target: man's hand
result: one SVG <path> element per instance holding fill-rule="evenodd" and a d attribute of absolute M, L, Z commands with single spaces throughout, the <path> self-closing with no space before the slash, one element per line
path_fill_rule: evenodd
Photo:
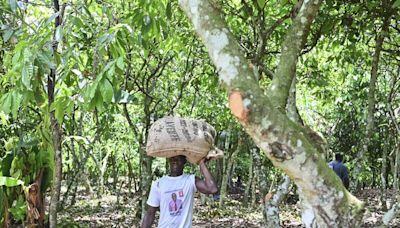
<path fill-rule="evenodd" d="M 149 228 L 151 227 L 153 223 L 155 218 L 155 214 L 159 207 L 155 207 L 149 206 L 145 215 L 142 222 L 141 228 Z"/>
<path fill-rule="evenodd" d="M 208 159 L 205 157 L 201 159 L 198 164 L 200 167 L 200 165 L 204 165 L 211 159 Z"/>

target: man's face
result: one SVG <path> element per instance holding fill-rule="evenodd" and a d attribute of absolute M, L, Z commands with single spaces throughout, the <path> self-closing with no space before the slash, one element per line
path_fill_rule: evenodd
<path fill-rule="evenodd" d="M 186 158 L 183 156 L 176 156 L 168 159 L 170 168 L 170 172 L 173 174 L 179 174 L 183 172 L 183 169 L 186 162 Z"/>
<path fill-rule="evenodd" d="M 177 198 L 175 193 L 173 193 L 172 196 L 173 201 L 176 201 L 176 197 Z"/>

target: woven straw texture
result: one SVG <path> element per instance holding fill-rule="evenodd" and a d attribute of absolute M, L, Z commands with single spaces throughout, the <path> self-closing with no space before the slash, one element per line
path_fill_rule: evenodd
<path fill-rule="evenodd" d="M 147 155 L 154 157 L 171 157 L 184 154 L 189 162 L 196 164 L 203 158 L 207 156 L 210 151 L 214 151 L 214 139 L 216 135 L 215 129 L 209 124 L 203 121 L 178 117 L 165 117 L 154 122 L 149 131 L 146 149 Z"/>

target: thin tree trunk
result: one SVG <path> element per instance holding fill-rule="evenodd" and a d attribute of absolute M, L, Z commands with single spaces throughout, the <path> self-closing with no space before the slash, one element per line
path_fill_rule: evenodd
<path fill-rule="evenodd" d="M 221 185 L 219 190 L 220 192 L 219 207 L 221 208 L 223 205 L 224 200 L 226 197 L 227 193 L 228 173 L 228 168 L 229 158 L 228 154 L 225 154 L 224 159 L 223 157 L 222 176 Z M 226 134 L 224 142 L 224 148 L 226 152 L 230 152 L 231 150 L 231 148 L 230 148 L 233 143 L 232 131 L 227 131 Z"/>
<path fill-rule="evenodd" d="M 222 181 L 220 193 L 220 197 L 219 206 L 221 209 L 224 205 L 224 201 L 226 197 L 228 192 L 227 188 L 232 186 L 227 182 L 231 179 L 231 176 L 232 170 L 236 156 L 239 152 L 241 144 L 242 139 L 239 134 L 239 136 L 238 142 L 236 148 L 230 148 L 235 150 L 233 152 L 225 161 L 225 165 L 226 164 L 224 171 L 225 169 L 225 174 L 221 175 L 223 176 Z M 231 140 L 233 140 L 233 137 L 231 137 Z"/>
<path fill-rule="evenodd" d="M 251 202 L 250 204 L 252 208 L 254 208 L 256 203 L 257 197 L 256 193 L 257 187 L 257 182 L 258 178 L 259 177 L 255 176 L 255 169 L 253 165 L 253 176 L 251 186 Z"/>
<path fill-rule="evenodd" d="M 395 197 L 396 195 L 398 199 L 399 197 L 399 182 L 398 177 L 399 179 L 399 167 L 400 151 L 399 144 L 396 145 L 398 145 L 395 151 L 395 158 L 394 171 L 393 176 L 394 181 L 393 183 Z"/>
<path fill-rule="evenodd" d="M 124 151 L 123 156 L 124 160 L 127 166 L 127 170 L 128 174 L 127 172 L 128 180 L 128 193 L 130 196 L 132 192 L 135 192 L 133 191 L 132 190 L 132 181 L 134 177 L 132 165 L 131 160 Z M 135 190 L 136 192 L 136 189 Z"/>
<path fill-rule="evenodd" d="M 57 213 L 60 196 L 62 176 L 62 149 L 61 145 L 62 135 L 60 126 L 55 117 L 55 111 L 50 111 L 50 117 L 51 129 L 53 137 L 53 145 L 55 164 L 53 183 L 49 211 L 49 228 L 55 228 L 57 225 Z M 54 101 L 55 92 L 56 76 L 56 69 L 51 69 L 48 78 L 47 82 L 48 100 L 48 105 L 50 108 Z M 56 31 L 61 24 L 62 23 L 61 18 L 60 9 L 60 5 L 58 0 L 53 0 L 53 3 L 55 12 L 60 14 L 55 18 L 55 25 L 53 37 L 53 56 L 55 59 L 55 52 L 57 52 L 58 42 L 56 39 Z"/>
<path fill-rule="evenodd" d="M 265 210 L 264 212 L 266 220 L 266 227 L 276 228 L 280 227 L 280 220 L 279 215 L 280 210 L 279 207 L 282 201 L 286 196 L 290 189 L 289 187 L 290 187 L 291 182 L 289 177 L 285 176 L 275 192 L 270 192 L 265 198 Z"/>
<path fill-rule="evenodd" d="M 381 176 L 381 197 L 380 195 L 381 207 L 383 211 L 387 210 L 386 197 L 387 199 L 387 185 L 386 181 L 387 165 L 387 149 L 386 142 L 384 145 L 382 157 L 382 164 L 380 178 Z"/>
<path fill-rule="evenodd" d="M 248 182 L 247 180 L 244 196 L 244 203 L 247 207 L 249 200 L 249 198 L 251 187 L 252 182 L 254 177 L 253 166 L 253 160 L 251 157 L 249 168 L 249 173 Z"/>
<path fill-rule="evenodd" d="M 368 111 L 366 131 L 366 135 L 362 143 L 362 147 L 357 156 L 355 164 L 356 164 L 355 169 L 354 167 L 353 177 L 356 177 L 354 184 L 358 192 L 361 188 L 360 181 L 362 181 L 358 178 L 362 168 L 362 162 L 360 162 L 364 155 L 368 150 L 369 145 L 370 145 L 374 130 L 374 119 L 376 99 L 375 100 L 376 83 L 378 75 L 378 70 L 381 52 L 385 37 L 387 36 L 390 22 L 391 15 L 386 15 L 383 20 L 383 24 L 381 32 L 377 34 L 375 48 L 373 57 L 372 61 L 371 76 L 369 85 L 368 98 Z"/>
<path fill-rule="evenodd" d="M 394 111 L 391 105 L 391 102 L 392 94 L 391 94 L 388 99 L 387 106 L 391 119 L 391 123 L 392 122 L 397 133 L 397 137 L 395 137 L 394 141 L 396 146 L 395 147 L 394 162 L 393 175 L 394 183 L 393 181 L 393 186 L 394 192 L 397 197 L 397 201 L 400 202 L 400 198 L 398 193 L 399 189 L 399 175 L 400 149 L 400 126 L 397 121 L 397 119 L 394 113 Z M 393 89 L 395 83 L 393 83 L 392 87 L 392 91 Z M 400 72 L 400 68 L 399 66 L 399 70 Z"/>
<path fill-rule="evenodd" d="M 142 157 L 143 156 L 141 164 L 141 173 L 140 177 L 141 197 L 142 198 L 141 203 L 141 218 L 143 219 L 146 212 L 147 204 L 146 200 L 151 186 L 152 178 L 152 158 L 145 155 L 145 151 L 143 149 L 139 149 L 141 150 Z"/>

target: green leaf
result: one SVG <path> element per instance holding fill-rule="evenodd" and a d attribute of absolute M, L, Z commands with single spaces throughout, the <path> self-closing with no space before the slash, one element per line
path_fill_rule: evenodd
<path fill-rule="evenodd" d="M 54 21 L 54 20 L 59 14 L 59 12 L 55 13 L 49 17 L 46 21 L 44 25 L 45 26 L 49 25 L 50 23 Z"/>
<path fill-rule="evenodd" d="M 129 92 L 122 90 L 124 91 L 120 91 L 114 102 L 121 104 L 126 103 L 130 103 L 132 101 L 137 101 L 135 97 L 130 94 L 129 93 Z"/>
<path fill-rule="evenodd" d="M 122 56 L 117 59 L 117 63 L 116 63 L 118 68 L 122 70 L 124 70 L 124 60 Z"/>
<path fill-rule="evenodd" d="M 9 0 L 9 4 L 12 11 L 13 12 L 15 12 L 17 8 L 17 1 L 15 0 Z"/>
<path fill-rule="evenodd" d="M 93 99 L 94 103 L 94 105 L 100 112 L 104 109 L 103 98 L 100 91 L 97 91 L 96 94 L 95 98 Z"/>
<path fill-rule="evenodd" d="M 2 111 L 6 114 L 9 114 L 11 111 L 12 103 L 13 101 L 11 93 L 8 93 L 3 95 L 0 101 L 0 111 Z"/>
<path fill-rule="evenodd" d="M 396 7 L 400 8 L 400 0 L 398 0 L 393 4 L 393 8 L 397 8 Z"/>
<path fill-rule="evenodd" d="M 0 186 L 13 187 L 21 185 L 23 186 L 24 184 L 24 182 L 18 179 L 11 177 L 0 176 Z"/>
<path fill-rule="evenodd" d="M 78 78 L 83 78 L 83 76 L 80 70 L 76 69 L 72 69 L 71 71 L 78 76 L 80 77 Z"/>
<path fill-rule="evenodd" d="M 85 90 L 85 97 L 89 99 L 87 100 L 92 100 L 94 97 L 97 90 L 98 84 L 99 83 L 95 82 L 94 83 L 87 85 L 86 89 Z"/>
<path fill-rule="evenodd" d="M 11 214 L 12 214 L 13 218 L 17 221 L 21 221 L 25 219 L 26 213 L 26 204 L 24 199 L 21 194 L 17 201 L 16 205 L 11 208 L 8 209 Z"/>
<path fill-rule="evenodd" d="M 57 102 L 55 106 L 55 117 L 60 125 L 61 124 L 62 124 L 64 116 L 65 110 L 65 102 L 61 101 L 59 102 Z"/>
<path fill-rule="evenodd" d="M 5 126 L 7 126 L 9 124 L 8 121 L 8 117 L 5 113 L 1 112 L 0 111 L 0 116 L 1 124 Z"/>
<path fill-rule="evenodd" d="M 56 66 L 53 61 L 51 56 L 50 53 L 46 52 L 40 52 L 38 56 L 39 59 L 44 63 L 51 69 L 55 69 L 56 67 Z"/>
<path fill-rule="evenodd" d="M 113 88 L 109 80 L 105 79 L 100 82 L 100 88 L 102 95 L 103 99 L 104 97 L 104 102 L 109 103 L 112 101 L 113 95 Z"/>
<path fill-rule="evenodd" d="M 145 15 L 143 18 L 143 22 L 141 31 L 144 35 L 145 34 L 149 32 L 151 27 L 152 27 L 153 22 L 150 16 L 149 15 Z"/>
<path fill-rule="evenodd" d="M 172 15 L 171 2 L 170 0 L 167 4 L 166 9 L 166 13 L 167 19 L 171 19 Z"/>
<path fill-rule="evenodd" d="M 6 30 L 3 34 L 3 38 L 4 42 L 7 42 L 11 37 L 14 31 L 10 28 Z"/>
<path fill-rule="evenodd" d="M 84 25 L 81 19 L 82 18 L 77 17 L 73 17 L 72 22 L 73 24 L 79 28 L 85 27 L 84 26 Z"/>
<path fill-rule="evenodd" d="M 11 107 L 11 112 L 13 117 L 15 118 L 17 117 L 17 113 L 20 107 L 20 106 L 22 99 L 22 94 L 17 93 L 19 92 L 14 91 L 12 94 L 13 100 Z"/>
<path fill-rule="evenodd" d="M 265 4 L 265 0 L 257 0 L 257 3 L 260 8 L 264 8 Z"/>
<path fill-rule="evenodd" d="M 59 42 L 62 40 L 63 34 L 62 26 L 58 26 L 56 29 L 55 35 L 55 39 L 58 43 Z"/>
<path fill-rule="evenodd" d="M 32 74 L 33 76 L 33 67 L 32 63 L 27 63 L 23 66 L 21 74 L 21 79 L 23 84 L 28 90 L 32 90 L 31 79 Z"/>

